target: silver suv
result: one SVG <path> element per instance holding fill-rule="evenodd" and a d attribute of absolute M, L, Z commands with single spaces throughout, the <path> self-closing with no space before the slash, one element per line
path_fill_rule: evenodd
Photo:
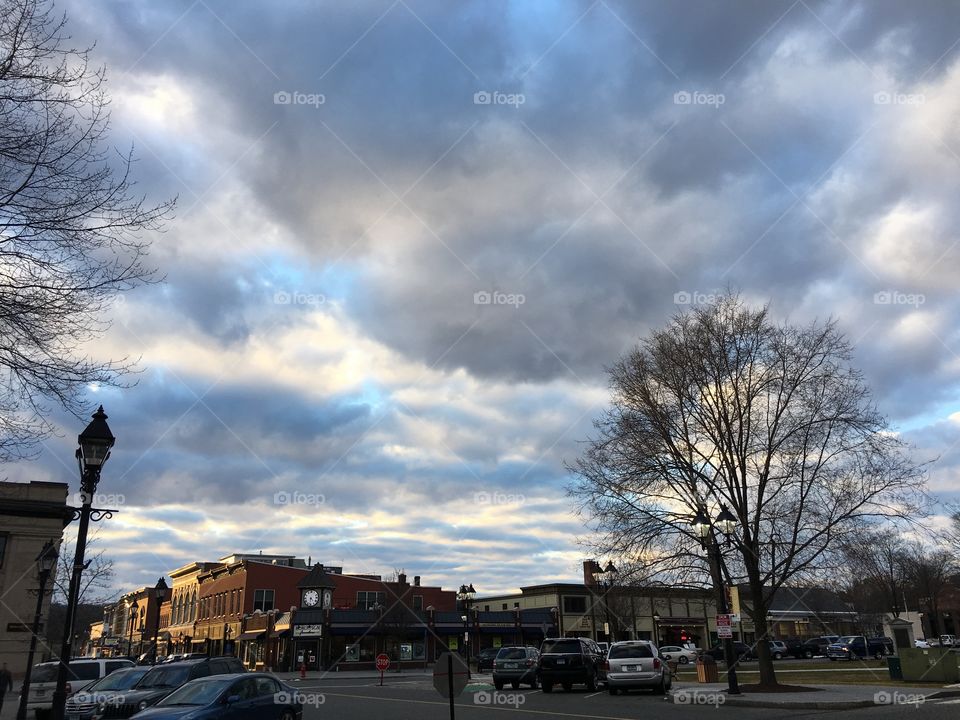
<path fill-rule="evenodd" d="M 655 694 L 664 694 L 672 686 L 672 677 L 668 664 L 661 659 L 657 648 L 650 641 L 621 641 L 612 644 L 607 656 L 607 685 L 609 694 L 613 695 L 633 689 L 646 688 L 652 689 Z"/>

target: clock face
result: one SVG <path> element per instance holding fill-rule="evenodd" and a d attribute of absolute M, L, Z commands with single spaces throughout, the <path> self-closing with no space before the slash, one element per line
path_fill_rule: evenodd
<path fill-rule="evenodd" d="M 319 600 L 319 593 L 315 590 L 308 590 L 303 593 L 303 605 L 308 606 L 314 606 L 318 604 Z"/>

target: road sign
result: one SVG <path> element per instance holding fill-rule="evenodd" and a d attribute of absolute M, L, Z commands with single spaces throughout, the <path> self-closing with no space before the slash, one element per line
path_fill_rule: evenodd
<path fill-rule="evenodd" d="M 437 660 L 434 667 L 433 683 L 438 692 L 445 698 L 456 697 L 460 695 L 468 683 L 469 677 L 469 670 L 464 660 L 458 653 L 444 652 Z"/>
<path fill-rule="evenodd" d="M 718 614 L 716 617 L 716 623 L 718 627 L 724 626 L 729 627 L 731 626 L 731 616 L 728 614 Z"/>
<path fill-rule="evenodd" d="M 385 654 L 380 653 L 376 658 L 376 669 L 382 673 L 389 669 L 390 665 L 390 661 L 389 657 Z"/>
<path fill-rule="evenodd" d="M 717 630 L 719 639 L 729 639 L 733 638 L 731 616 L 728 614 L 718 614 L 716 617 Z"/>

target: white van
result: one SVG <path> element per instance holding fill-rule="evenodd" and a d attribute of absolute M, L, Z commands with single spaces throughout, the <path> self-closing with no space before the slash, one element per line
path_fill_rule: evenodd
<path fill-rule="evenodd" d="M 77 658 L 69 662 L 66 691 L 68 697 L 116 670 L 136 666 L 131 660 L 115 658 Z M 35 711 L 38 720 L 47 717 L 51 713 L 53 702 L 53 695 L 56 688 L 59 662 L 54 661 L 35 665 L 31 672 L 31 682 L 28 691 L 27 711 Z"/>

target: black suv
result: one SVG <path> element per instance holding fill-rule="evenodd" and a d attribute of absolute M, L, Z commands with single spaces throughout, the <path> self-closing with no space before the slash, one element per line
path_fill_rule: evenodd
<path fill-rule="evenodd" d="M 216 675 L 247 672 L 244 667 L 236 657 L 224 656 L 167 663 L 155 666 L 130 690 L 109 698 L 98 706 L 94 713 L 94 720 L 121 718 L 129 718 L 144 709 L 154 705 L 166 696 L 187 682 L 198 678 Z"/>
<path fill-rule="evenodd" d="M 548 638 L 543 641 L 540 650 L 539 666 L 540 682 L 544 693 L 552 692 L 554 684 L 560 684 L 567 692 L 575 683 L 584 684 L 588 690 L 595 691 L 598 683 L 605 681 L 603 652 L 596 642 L 586 638 Z"/>

